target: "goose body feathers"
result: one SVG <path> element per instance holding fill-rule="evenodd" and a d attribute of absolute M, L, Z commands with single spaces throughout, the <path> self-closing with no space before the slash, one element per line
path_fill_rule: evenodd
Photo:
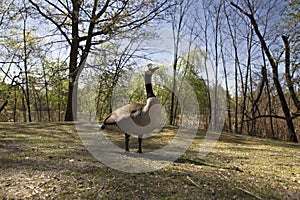
<path fill-rule="evenodd" d="M 157 98 L 153 92 L 151 80 L 152 75 L 159 67 L 153 67 L 153 64 L 148 64 L 146 68 L 145 75 L 145 85 L 147 96 L 147 101 L 145 104 L 137 103 L 133 103 L 125 105 L 117 109 L 110 114 L 104 121 L 100 129 L 112 130 L 116 130 L 125 133 L 125 150 L 129 152 L 129 138 L 131 134 L 138 135 L 138 139 L 139 145 L 138 153 L 142 153 L 142 149 L 141 145 L 142 141 L 142 136 L 146 134 L 150 133 L 156 128 L 160 127 L 161 115 L 162 106 Z"/>
<path fill-rule="evenodd" d="M 156 97 L 152 97 L 147 99 L 147 104 L 135 103 L 128 104 L 117 109 L 113 112 L 105 119 L 103 124 L 101 128 L 108 130 L 115 130 L 123 132 L 129 134 L 142 135 L 150 133 L 160 125 L 161 117 L 161 106 L 158 99 Z"/>

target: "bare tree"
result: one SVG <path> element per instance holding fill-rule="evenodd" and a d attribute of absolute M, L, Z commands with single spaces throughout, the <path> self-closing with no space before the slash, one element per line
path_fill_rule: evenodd
<path fill-rule="evenodd" d="M 297 110 L 297 113 L 300 113 L 300 102 L 294 89 L 294 87 L 291 75 L 290 73 L 291 69 L 291 64 L 290 45 L 289 40 L 287 36 L 283 35 L 282 37 L 283 43 L 284 41 L 285 51 L 285 75 L 287 83 L 288 88 L 295 106 L 296 106 Z"/>
<path fill-rule="evenodd" d="M 215 84 L 210 82 L 211 77 L 209 72 L 211 71 L 210 67 L 211 61 L 210 55 L 211 55 L 210 43 L 211 37 L 212 37 L 210 33 L 211 25 L 210 21 L 211 17 L 209 14 L 208 6 L 211 5 L 212 2 L 201 1 L 201 4 L 198 6 L 194 6 L 195 9 L 193 17 L 195 22 L 194 34 L 195 36 L 198 40 L 199 46 L 204 46 L 203 65 L 204 69 L 203 70 L 205 75 L 204 76 L 206 80 L 206 83 L 208 90 L 207 89 L 208 103 L 209 111 L 210 113 L 207 119 L 207 123 L 205 124 L 208 124 L 211 119 L 212 105 L 212 99 L 210 98 L 212 95 L 210 89 Z"/>
<path fill-rule="evenodd" d="M 84 63 L 93 46 L 97 44 L 101 44 L 109 40 L 114 36 L 136 29 L 146 24 L 150 21 L 158 17 L 169 7 L 171 2 L 166 0 L 162 1 L 148 1 L 144 0 L 134 1 L 110 1 L 112 0 L 100 1 L 96 0 L 92 1 L 83 1 L 79 0 L 67 1 L 66 2 L 60 1 L 56 4 L 50 1 L 37 2 L 33 0 L 29 0 L 35 9 L 45 18 L 53 24 L 64 38 L 70 47 L 69 62 L 69 83 L 67 107 L 65 118 L 66 121 L 71 121 L 76 120 L 76 105 L 73 114 L 72 110 L 73 104 L 77 105 L 77 85 L 76 80 L 80 72 L 80 68 Z"/>
<path fill-rule="evenodd" d="M 289 136 L 289 141 L 298 142 L 297 136 L 296 136 L 294 124 L 292 115 L 291 115 L 289 106 L 286 100 L 284 92 L 279 79 L 278 64 L 278 63 L 274 58 L 272 55 L 271 51 L 268 46 L 264 37 L 260 31 L 259 28 L 257 21 L 255 17 L 255 11 L 253 6 L 249 0 L 247 0 L 246 3 L 248 10 L 248 12 L 237 4 L 232 2 L 230 4 L 249 19 L 258 38 L 262 47 L 262 48 L 268 59 L 272 69 L 273 79 L 274 84 L 281 103 L 281 106 L 284 114 L 284 118 L 283 118 L 286 122 L 288 128 Z"/>
<path fill-rule="evenodd" d="M 128 36 L 126 41 L 120 42 L 116 40 L 112 40 L 100 46 L 99 53 L 92 54 L 94 70 L 98 71 L 97 73 L 100 77 L 98 81 L 98 85 L 96 103 L 96 116 L 98 116 L 100 120 L 107 114 L 107 111 L 112 112 L 112 106 L 110 101 L 114 88 L 118 82 L 119 78 L 127 71 L 133 69 L 137 64 L 135 59 L 148 59 L 144 52 L 151 54 L 150 52 L 146 50 L 141 46 L 147 36 L 143 32 L 136 30 L 134 34 Z M 103 71 L 103 65 L 106 68 Z"/>
<path fill-rule="evenodd" d="M 192 0 L 184 1 L 186 0 L 180 0 L 176 6 L 174 8 L 173 14 L 171 15 L 171 19 L 173 35 L 174 48 L 173 63 L 173 83 L 172 88 L 173 92 L 171 98 L 170 114 L 169 123 L 170 125 L 174 125 L 175 117 L 176 114 L 175 109 L 176 105 L 175 99 L 176 81 L 176 77 L 179 58 L 180 44 L 182 40 L 183 34 L 184 29 L 187 23 L 187 15 L 190 7 L 192 3 Z"/>
<path fill-rule="evenodd" d="M 31 113 L 30 101 L 29 82 L 28 75 L 29 71 L 28 64 L 29 55 L 30 53 L 28 49 L 28 45 L 27 24 L 28 14 L 27 9 L 25 3 L 23 0 L 25 11 L 21 13 L 21 14 L 23 21 L 23 47 L 24 55 L 22 61 L 23 59 L 25 78 L 25 96 L 28 114 L 28 118 L 29 122 L 32 122 Z"/>

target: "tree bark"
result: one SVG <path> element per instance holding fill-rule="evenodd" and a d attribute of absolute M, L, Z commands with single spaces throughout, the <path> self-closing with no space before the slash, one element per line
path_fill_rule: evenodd
<path fill-rule="evenodd" d="M 247 85 L 249 77 L 249 74 L 251 66 L 251 59 L 252 45 L 253 31 L 251 30 L 248 36 L 248 33 L 247 36 L 247 66 L 245 80 L 245 85 L 242 84 L 243 94 L 243 101 L 241 111 L 242 109 L 241 123 L 240 132 L 243 132 L 244 126 L 245 113 L 247 106 L 247 97 L 248 89 Z M 243 82 L 242 77 L 241 75 L 241 82 Z M 240 69 L 240 72 L 242 75 L 241 71 Z"/>
<path fill-rule="evenodd" d="M 298 98 L 294 89 L 293 83 L 292 80 L 290 73 L 290 46 L 289 41 L 287 36 L 282 36 L 282 39 L 284 43 L 285 47 L 285 75 L 287 83 L 288 88 L 291 95 L 293 101 L 297 109 L 297 112 L 300 112 L 300 102 Z"/>
<path fill-rule="evenodd" d="M 13 122 L 16 122 L 17 120 L 17 99 L 18 101 L 17 94 L 17 86 L 15 86 L 14 89 L 14 99 L 13 114 Z"/>
<path fill-rule="evenodd" d="M 23 36 L 24 54 L 24 58 L 23 60 L 24 64 L 25 78 L 26 92 L 24 93 L 26 101 L 27 108 L 28 114 L 28 118 L 29 122 L 32 122 L 31 114 L 30 101 L 29 83 L 28 72 L 28 58 L 27 43 L 26 32 L 27 16 L 27 12 L 26 12 L 23 20 Z"/>
<path fill-rule="evenodd" d="M 69 76 L 67 106 L 65 116 L 65 121 L 72 121 L 77 120 L 77 93 L 78 85 L 76 80 L 80 74 L 82 65 L 83 65 L 90 51 L 91 46 L 104 43 L 112 38 L 112 36 L 117 35 L 137 29 L 153 19 L 170 7 L 175 5 L 166 0 L 162 1 L 146 2 L 142 5 L 137 5 L 137 3 L 129 1 L 118 1 L 118 4 L 114 1 L 108 0 L 103 1 L 95 0 L 90 4 L 82 3 L 85 1 L 79 0 L 72 0 L 71 2 L 59 1 L 55 4 L 48 1 L 44 4 L 51 6 L 48 8 L 39 2 L 37 4 L 32 0 L 28 0 L 38 12 L 39 14 L 52 23 L 66 40 L 71 47 L 69 59 Z M 87 34 L 86 32 L 80 28 L 88 26 Z M 60 9 L 62 5 L 64 9 Z"/>
<path fill-rule="evenodd" d="M 298 142 L 298 140 L 295 131 L 294 125 L 292 120 L 293 120 L 292 116 L 291 116 L 289 107 L 285 98 L 284 93 L 279 80 L 278 68 L 278 64 L 274 59 L 272 56 L 270 51 L 262 35 L 259 30 L 258 25 L 254 16 L 253 11 L 252 13 L 248 13 L 245 11 L 240 7 L 232 2 L 231 1 L 231 5 L 238 9 L 241 13 L 247 16 L 250 20 L 255 32 L 258 37 L 264 51 L 267 57 L 272 68 L 273 78 L 274 83 L 281 103 L 281 106 L 285 116 L 285 120 L 287 124 L 289 135 L 289 141 L 294 142 Z"/>
<path fill-rule="evenodd" d="M 232 40 L 232 44 L 234 49 L 234 70 L 235 88 L 235 110 L 234 121 L 234 125 L 235 133 L 239 133 L 239 123 L 238 116 L 239 108 L 238 110 L 239 105 L 239 101 L 238 86 L 238 73 L 239 63 L 238 50 L 236 36 L 236 30 L 232 30 L 232 28 L 229 21 L 228 15 L 226 13 L 227 23 L 229 28 L 230 34 Z M 241 81 L 242 83 L 243 85 L 243 81 Z M 243 86 L 242 84 L 242 88 L 243 90 Z"/>
<path fill-rule="evenodd" d="M 231 115 L 231 110 L 230 99 L 231 101 L 229 90 L 228 82 L 228 78 L 226 62 L 224 53 L 223 38 L 221 34 L 220 36 L 220 41 L 221 47 L 220 52 L 221 50 L 221 55 L 222 59 L 223 67 L 225 82 L 226 91 L 227 103 L 227 111 L 228 123 L 229 129 L 226 131 L 232 132 L 232 128 Z M 221 31 L 220 29 L 219 31 Z"/>
<path fill-rule="evenodd" d="M 175 13 L 172 20 L 172 26 L 173 34 L 174 46 L 173 75 L 172 94 L 171 99 L 170 116 L 169 123 L 170 125 L 174 125 L 176 116 L 175 108 L 176 106 L 175 96 L 176 84 L 176 75 L 178 62 L 179 56 L 178 57 L 179 50 L 179 46 L 181 38 L 181 34 L 184 24 L 184 18 L 186 14 L 187 8 L 188 10 L 189 3 L 184 4 L 184 1 L 182 0 L 178 3 L 179 9 L 179 17 L 178 24 L 175 23 L 177 23 L 176 18 L 176 11 Z"/>
<path fill-rule="evenodd" d="M 7 98 L 2 104 L 0 107 L 0 114 L 2 112 L 8 103 L 8 102 Z"/>
<path fill-rule="evenodd" d="M 79 1 L 73 1 L 72 20 L 72 33 L 71 48 L 70 52 L 69 73 L 68 93 L 67 106 L 65 117 L 65 121 L 73 121 L 77 120 L 77 86 L 76 82 L 77 74 L 77 68 L 78 60 L 77 62 L 79 51 L 79 13 L 80 5 Z M 73 100 L 73 96 L 75 97 Z"/>

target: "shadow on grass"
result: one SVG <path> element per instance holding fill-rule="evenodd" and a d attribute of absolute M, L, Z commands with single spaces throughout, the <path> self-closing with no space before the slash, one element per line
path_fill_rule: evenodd
<path fill-rule="evenodd" d="M 201 129 L 188 151 L 171 165 L 163 169 L 154 172 L 141 174 L 132 174 L 116 171 L 105 166 L 99 162 L 86 150 L 78 136 L 73 123 L 0 123 L 0 199 L 21 199 L 26 195 L 33 199 L 145 199 L 229 199 L 255 199 L 254 194 L 265 199 L 293 199 L 299 192 L 299 161 L 298 152 L 299 145 L 270 140 L 259 139 L 247 136 L 223 133 L 214 150 L 203 160 L 198 158 L 198 151 L 206 132 Z M 161 133 L 143 140 L 144 151 L 152 151 L 166 145 L 174 136 L 177 129 L 173 127 L 166 127 Z M 112 142 L 124 149 L 124 134 L 108 135 Z M 131 137 L 130 148 L 133 152 L 138 148 L 137 138 Z M 122 155 L 129 155 L 124 151 Z M 291 154 L 295 157 L 285 156 Z"/>
<path fill-rule="evenodd" d="M 239 144 L 251 146 L 260 145 L 267 145 L 275 147 L 294 148 L 300 148 L 300 144 L 298 143 L 286 142 L 281 140 L 269 138 L 260 138 L 243 134 L 239 134 L 233 133 L 223 132 L 220 138 L 218 139 L 222 142 L 233 144 Z"/>
<path fill-rule="evenodd" d="M 187 164 L 191 164 L 201 166 L 211 166 L 211 165 L 202 160 L 198 159 L 191 159 L 184 157 L 180 157 L 182 158 L 178 158 L 175 162 L 176 163 Z"/>
<path fill-rule="evenodd" d="M 94 169 L 96 165 L 99 169 L 104 166 L 93 158 L 87 150 L 83 146 L 78 136 L 72 123 L 17 123 L 13 124 L 9 123 L 0 123 L 1 130 L 0 133 L 0 169 L 19 169 L 47 171 L 79 171 L 77 172 L 87 171 L 89 168 Z"/>
<path fill-rule="evenodd" d="M 153 134 L 149 137 L 144 137 L 142 141 L 142 146 L 144 154 L 145 153 L 147 153 L 160 149 L 169 144 L 169 143 L 173 138 L 176 134 L 176 130 L 178 130 L 178 128 L 174 127 L 167 127 L 160 131 L 159 133 Z M 112 133 L 114 132 L 104 132 L 105 136 L 114 144 L 120 148 L 125 150 L 125 137 L 123 133 L 118 132 Z M 136 151 L 138 148 L 138 140 L 137 136 L 131 135 L 129 143 L 129 147 L 130 151 Z"/>

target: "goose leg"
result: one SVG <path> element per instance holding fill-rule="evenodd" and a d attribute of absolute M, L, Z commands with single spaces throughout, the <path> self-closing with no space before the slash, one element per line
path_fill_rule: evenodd
<path fill-rule="evenodd" d="M 130 135 L 125 133 L 125 151 L 129 151 L 129 141 Z"/>
<path fill-rule="evenodd" d="M 142 153 L 142 149 L 141 145 L 142 143 L 142 135 L 140 136 L 138 136 L 138 142 L 139 144 L 138 151 L 136 152 L 141 153 Z"/>

